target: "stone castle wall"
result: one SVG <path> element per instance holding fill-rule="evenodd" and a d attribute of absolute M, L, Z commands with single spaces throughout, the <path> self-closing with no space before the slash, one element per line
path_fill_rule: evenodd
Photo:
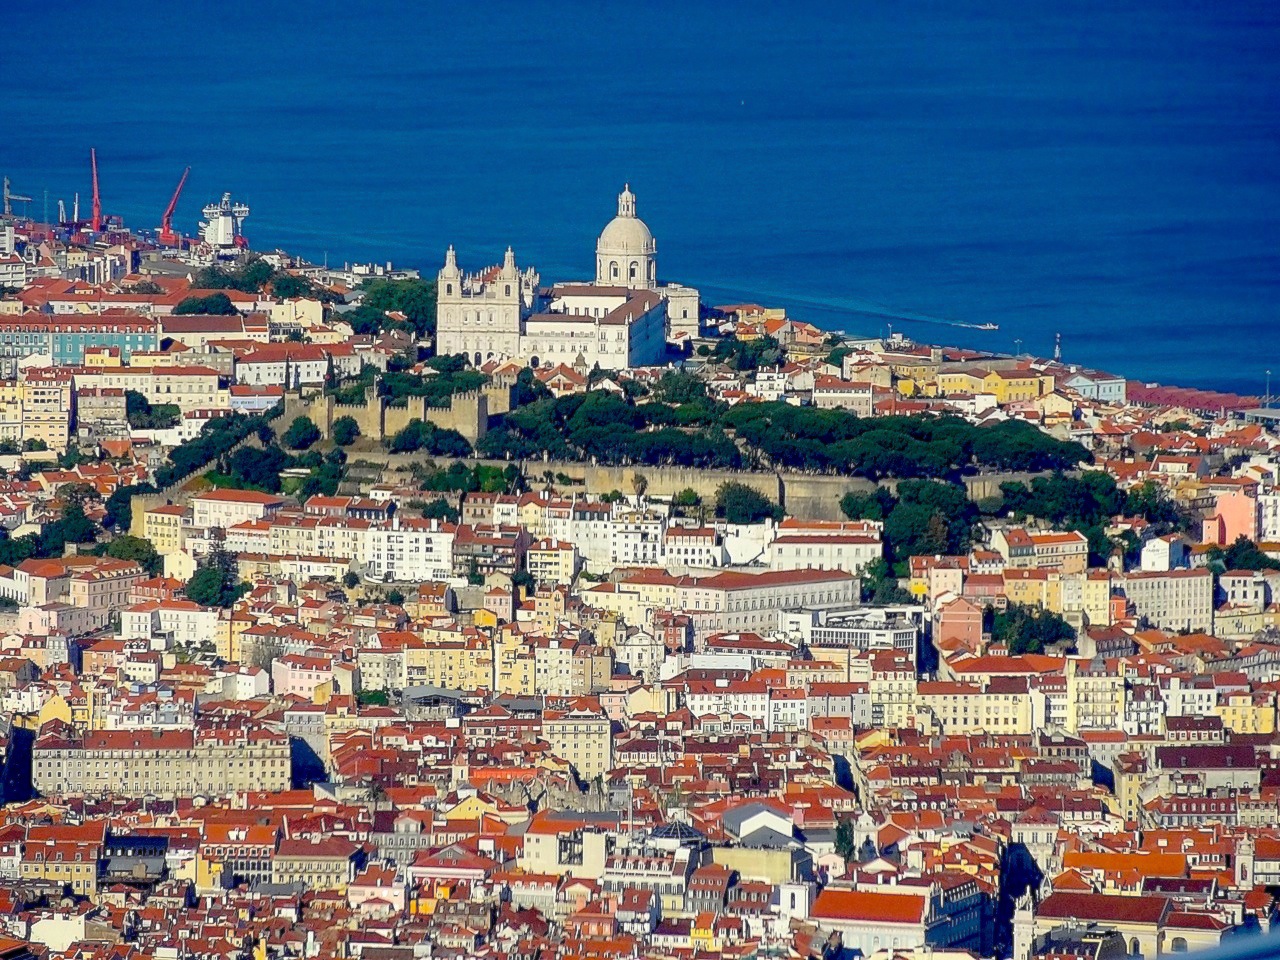
<path fill-rule="evenodd" d="M 457 430 L 473 445 L 487 433 L 489 415 L 505 412 L 510 408 L 510 388 L 489 386 L 483 390 L 453 395 L 448 407 L 430 407 L 424 397 L 407 397 L 402 405 L 394 405 L 376 394 L 376 387 L 366 388 L 364 402 L 360 404 L 340 404 L 332 395 L 320 394 L 309 396 L 292 395 L 286 399 L 284 421 L 288 423 L 298 416 L 306 417 L 316 424 L 325 440 L 331 436 L 333 424 L 340 417 L 351 417 L 358 424 L 361 435 L 379 441 L 393 436 L 415 419 L 431 423 L 440 428 Z"/>
<path fill-rule="evenodd" d="M 751 487 L 784 507 L 789 514 L 805 520 L 846 520 L 840 509 L 840 500 L 850 491 L 868 492 L 877 488 L 877 482 L 865 478 L 800 474 L 699 469 L 682 467 L 612 466 L 576 462 L 529 460 L 519 464 L 531 484 L 537 484 L 546 473 L 566 476 L 588 493 L 601 494 L 616 490 L 629 494 L 634 493 L 637 474 L 644 477 L 646 494 L 657 496 L 670 496 L 690 488 L 706 501 L 712 500 L 721 484 L 732 481 Z M 359 459 L 379 464 L 390 470 L 407 471 L 411 465 L 429 459 L 438 465 L 446 466 L 454 462 L 503 468 L 510 465 L 509 461 L 471 458 L 428 458 L 419 453 L 395 454 L 378 452 L 359 455 Z M 1027 482 L 1039 473 L 1002 473 L 964 478 L 964 483 L 970 498 L 976 501 L 999 492 L 999 484 L 1010 481 Z M 898 482 L 887 480 L 880 484 L 894 491 Z"/>

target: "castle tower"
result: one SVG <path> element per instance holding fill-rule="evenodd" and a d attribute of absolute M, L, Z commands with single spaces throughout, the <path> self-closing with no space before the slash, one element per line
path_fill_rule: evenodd
<path fill-rule="evenodd" d="M 627 183 L 618 197 L 617 216 L 607 224 L 598 239 L 597 252 L 596 285 L 623 286 L 633 289 L 653 289 L 657 288 L 656 263 L 656 241 L 645 222 L 636 216 L 636 198 Z"/>

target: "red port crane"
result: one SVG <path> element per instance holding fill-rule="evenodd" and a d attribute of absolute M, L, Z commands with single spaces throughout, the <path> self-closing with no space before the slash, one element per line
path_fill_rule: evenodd
<path fill-rule="evenodd" d="M 92 188 L 93 192 L 92 203 L 91 230 L 96 233 L 100 231 L 102 226 L 102 215 L 99 188 L 98 173 L 96 159 L 96 149 L 91 147 Z"/>
<path fill-rule="evenodd" d="M 191 169 L 188 165 L 184 171 L 168 205 L 163 214 L 161 224 L 157 234 L 157 239 L 161 245 L 169 247 L 177 247 L 181 245 L 179 235 L 173 230 L 172 223 L 173 216 L 182 191 Z"/>

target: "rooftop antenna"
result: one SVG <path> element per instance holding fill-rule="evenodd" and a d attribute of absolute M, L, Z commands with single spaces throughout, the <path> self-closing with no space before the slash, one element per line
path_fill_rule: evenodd
<path fill-rule="evenodd" d="M 1266 376 L 1266 388 L 1263 400 L 1263 405 L 1264 409 L 1269 409 L 1271 402 L 1271 391 L 1270 382 L 1272 371 L 1268 368 L 1265 372 Z"/>
<path fill-rule="evenodd" d="M 49 195 L 48 190 L 46 187 L 43 191 L 43 216 L 42 220 L 43 224 L 48 225 L 49 223 Z"/>
<path fill-rule="evenodd" d="M 1059 331 L 1055 336 L 1054 360 L 1060 363 L 1062 358 L 1061 351 L 1061 334 Z"/>
<path fill-rule="evenodd" d="M 80 219 L 79 196 L 78 192 L 75 192 L 73 200 L 73 208 L 72 221 L 78 224 Z"/>
<path fill-rule="evenodd" d="M 1020 356 L 1021 354 L 1021 346 L 1022 340 L 1019 338 L 1015 338 L 1014 342 L 1015 344 L 1015 357 Z"/>

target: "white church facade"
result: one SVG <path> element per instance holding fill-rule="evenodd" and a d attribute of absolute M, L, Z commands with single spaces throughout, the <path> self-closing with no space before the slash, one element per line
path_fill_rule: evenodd
<path fill-rule="evenodd" d="M 513 359 L 534 366 L 563 363 L 612 370 L 656 364 L 662 361 L 668 340 L 678 344 L 699 335 L 699 291 L 676 284 L 658 284 L 656 240 L 643 220 L 636 216 L 635 196 L 627 186 L 618 198 L 618 214 L 601 232 L 596 249 L 595 282 L 562 284 L 542 289 L 539 276 L 533 269 L 518 270 L 513 251 L 508 247 L 503 264 L 475 274 L 462 273 L 451 245 L 437 280 L 437 353 L 464 355 L 476 366 L 493 359 Z"/>

